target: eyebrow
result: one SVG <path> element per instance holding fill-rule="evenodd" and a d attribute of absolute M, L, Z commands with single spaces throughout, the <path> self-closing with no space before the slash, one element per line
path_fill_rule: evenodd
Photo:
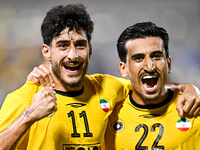
<path fill-rule="evenodd" d="M 132 55 L 131 58 L 132 60 L 132 58 L 144 56 L 144 54 L 142 53 L 139 53 Z"/>
<path fill-rule="evenodd" d="M 163 54 L 163 51 L 157 50 L 152 52 L 150 53 L 152 54 Z"/>
<path fill-rule="evenodd" d="M 78 40 L 75 42 L 79 42 L 86 43 L 89 41 L 83 39 L 82 40 Z"/>
<path fill-rule="evenodd" d="M 71 41 L 72 40 L 60 40 L 56 42 L 56 44 L 63 43 L 67 43 Z M 75 41 L 77 44 L 77 42 L 80 43 L 87 43 L 89 41 L 82 39 L 80 40 Z"/>
<path fill-rule="evenodd" d="M 136 54 L 135 54 L 131 56 L 131 59 L 137 57 L 141 57 L 145 55 L 142 53 L 138 53 Z M 152 54 L 150 55 L 155 54 L 163 54 L 163 51 L 157 50 L 150 53 Z"/>
<path fill-rule="evenodd" d="M 60 40 L 55 42 L 57 43 L 55 44 L 64 43 L 70 42 L 70 40 Z"/>

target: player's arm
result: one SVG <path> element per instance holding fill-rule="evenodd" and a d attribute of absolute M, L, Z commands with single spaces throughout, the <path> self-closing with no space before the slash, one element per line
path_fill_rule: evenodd
<path fill-rule="evenodd" d="M 47 87 L 43 87 L 39 92 L 34 95 L 33 101 L 30 106 L 25 109 L 20 116 L 16 119 L 10 124 L 2 131 L 0 133 L 0 149 L 3 150 L 11 150 L 16 148 L 20 140 L 23 136 L 28 130 L 31 126 L 32 124 L 41 119 L 48 116 L 49 115 L 54 112 L 57 111 L 57 107 L 56 100 L 55 91 L 54 91 Z"/>
<path fill-rule="evenodd" d="M 198 88 L 191 84 L 186 84 L 170 83 L 166 83 L 167 86 L 173 91 L 181 95 L 178 100 L 177 105 L 177 110 L 179 114 L 179 116 L 183 118 L 183 117 L 188 116 L 193 116 L 195 117 L 199 115 L 200 109 L 200 92 Z"/>

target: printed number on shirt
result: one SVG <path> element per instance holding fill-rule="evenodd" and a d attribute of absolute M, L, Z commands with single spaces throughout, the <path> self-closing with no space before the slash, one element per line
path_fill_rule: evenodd
<path fill-rule="evenodd" d="M 79 117 L 82 118 L 83 118 L 85 126 L 85 131 L 87 132 L 82 135 L 85 137 L 91 137 L 94 135 L 90 132 L 89 127 L 89 126 L 86 113 L 85 111 L 81 111 L 83 112 L 79 113 Z M 72 121 L 73 131 L 73 133 L 71 133 L 71 137 L 80 137 L 80 133 L 78 133 L 76 127 L 76 123 L 74 113 L 74 111 L 70 111 L 68 114 L 68 117 L 71 117 Z"/>
<path fill-rule="evenodd" d="M 159 150 L 157 149 L 161 150 L 164 149 L 164 146 L 158 146 L 158 144 L 160 140 L 162 137 L 164 130 L 163 124 L 162 126 L 160 123 L 158 123 L 154 124 L 151 128 L 151 132 L 155 132 L 155 129 L 158 128 L 159 130 L 159 132 L 157 137 L 152 144 L 152 145 L 151 149 L 154 150 Z M 148 147 L 146 146 L 142 146 L 142 145 L 148 134 L 148 126 L 144 124 L 140 124 L 135 128 L 135 132 L 139 132 L 141 127 L 142 128 L 144 129 L 144 132 L 137 144 L 135 148 L 135 150 L 148 150 Z"/>

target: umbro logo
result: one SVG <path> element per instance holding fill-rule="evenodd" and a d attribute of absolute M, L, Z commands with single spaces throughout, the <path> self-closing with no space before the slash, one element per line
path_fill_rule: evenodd
<path fill-rule="evenodd" d="M 76 108 L 85 106 L 87 104 L 79 103 L 69 103 L 71 104 L 66 104 L 66 106 L 70 106 Z"/>
<path fill-rule="evenodd" d="M 141 117 L 149 119 L 160 116 L 160 114 L 147 114 L 146 115 L 142 115 L 138 116 Z"/>

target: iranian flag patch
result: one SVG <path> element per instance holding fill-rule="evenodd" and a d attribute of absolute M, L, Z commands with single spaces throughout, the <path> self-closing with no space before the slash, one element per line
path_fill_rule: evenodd
<path fill-rule="evenodd" d="M 181 119 L 177 121 L 176 125 L 177 129 L 179 129 L 181 131 L 188 131 L 191 127 L 191 122 L 187 119 Z"/>
<path fill-rule="evenodd" d="M 110 108 L 110 106 L 108 102 L 106 100 L 102 99 L 101 98 L 100 103 L 101 108 L 104 112 L 108 112 Z"/>

